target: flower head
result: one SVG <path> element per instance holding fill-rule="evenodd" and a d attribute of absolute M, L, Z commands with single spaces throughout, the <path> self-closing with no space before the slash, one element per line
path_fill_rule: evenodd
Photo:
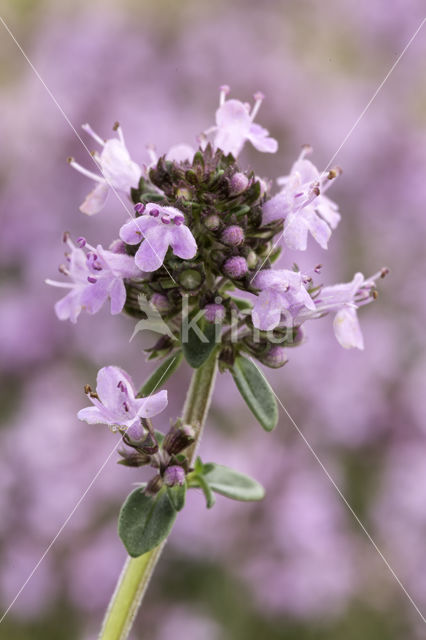
<path fill-rule="evenodd" d="M 312 151 L 310 147 L 305 147 L 294 164 L 289 175 L 278 179 L 278 184 L 282 186 L 282 190 L 263 205 L 263 222 L 267 224 L 275 220 L 284 219 L 283 241 L 291 249 L 303 250 L 307 248 L 308 231 L 323 249 L 326 249 L 332 230 L 336 228 L 340 220 L 340 215 L 336 204 L 323 194 L 340 171 L 335 169 L 323 175 L 316 168 L 305 156 Z"/>
<path fill-rule="evenodd" d="M 92 315 L 100 310 L 105 301 L 110 297 L 112 314 L 117 314 L 121 312 L 124 306 L 126 298 L 126 291 L 123 279 L 137 277 L 140 273 L 131 257 L 127 255 L 106 250 L 99 245 L 95 248 L 88 244 L 83 238 L 78 239 L 80 246 L 76 246 L 66 233 L 65 240 L 70 250 L 66 255 L 67 264 L 61 266 L 60 270 L 71 279 L 71 282 L 59 282 L 48 279 L 46 283 L 56 287 L 70 289 L 69 293 L 55 304 L 55 310 L 56 314 L 60 320 L 70 320 L 75 323 L 80 313 L 85 308 Z"/>
<path fill-rule="evenodd" d="M 185 224 L 185 218 L 181 211 L 173 207 L 167 206 L 160 206 L 154 203 L 148 203 L 145 207 L 140 204 L 135 207 L 141 215 L 131 220 L 122 226 L 120 230 L 120 238 L 128 244 L 134 245 L 141 243 L 135 255 L 135 263 L 142 271 L 149 272 L 155 271 L 160 268 L 163 263 L 168 247 L 171 246 L 173 253 L 179 257 L 186 260 L 192 259 L 197 251 L 197 244 L 190 230 Z"/>
<path fill-rule="evenodd" d="M 141 418 L 150 418 L 162 412 L 167 405 L 167 391 L 163 390 L 144 398 L 135 398 L 135 390 L 131 377 L 121 368 L 114 366 L 109 366 L 101 368 L 97 375 L 97 385 L 95 394 L 89 387 L 86 388 L 88 397 L 94 406 L 84 408 L 78 412 L 77 417 L 81 420 L 91 424 L 99 423 L 126 428 L 130 427 Z"/>
<path fill-rule="evenodd" d="M 214 144 L 215 148 L 221 149 L 226 154 L 231 153 L 235 158 L 240 153 L 246 140 L 250 141 L 256 149 L 262 152 L 274 153 L 278 150 L 278 145 L 277 141 L 269 136 L 269 132 L 260 125 L 253 123 L 264 97 L 261 93 L 254 94 L 255 103 L 251 111 L 250 106 L 234 99 L 226 100 L 226 97 L 229 92 L 229 86 L 221 87 L 219 110 L 216 111 L 216 125 L 205 132 L 206 135 L 211 133 L 215 133 Z"/>
<path fill-rule="evenodd" d="M 128 196 L 132 187 L 137 187 L 142 172 L 139 166 L 132 161 L 126 147 L 122 131 L 117 122 L 114 128 L 117 132 L 119 138 L 114 138 L 103 141 L 91 128 L 87 123 L 82 128 L 92 136 L 102 147 L 102 153 L 94 152 L 93 157 L 101 172 L 101 176 L 86 169 L 70 158 L 70 165 L 84 175 L 95 181 L 97 185 L 88 195 L 80 207 L 81 211 L 89 215 L 97 213 L 103 208 L 110 188 Z"/>
<path fill-rule="evenodd" d="M 315 303 L 309 294 L 305 286 L 305 280 L 302 273 L 284 269 L 282 270 L 266 269 L 259 272 L 253 280 L 253 285 L 261 291 L 255 302 L 252 313 L 253 324 L 258 329 L 266 331 L 274 329 L 280 323 L 283 312 L 287 315 L 286 324 L 296 318 L 301 309 L 315 310 Z"/>

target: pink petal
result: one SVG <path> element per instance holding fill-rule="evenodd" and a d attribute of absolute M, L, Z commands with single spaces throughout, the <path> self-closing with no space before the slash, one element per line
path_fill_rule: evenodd
<path fill-rule="evenodd" d="M 106 182 L 99 182 L 96 186 L 86 197 L 84 201 L 80 207 L 79 206 L 80 211 L 88 215 L 92 215 L 98 213 L 104 206 L 109 192 L 109 188 Z"/>
<path fill-rule="evenodd" d="M 133 383 L 130 377 L 125 371 L 118 367 L 114 366 L 108 366 L 100 369 L 97 376 L 97 386 L 96 390 L 102 403 L 109 412 L 121 414 L 123 399 L 126 395 L 118 386 L 121 381 L 124 385 L 131 402 L 134 397 L 134 388 Z"/>
<path fill-rule="evenodd" d="M 301 213 L 306 221 L 309 230 L 313 237 L 323 249 L 327 249 L 328 241 L 331 236 L 331 230 L 328 224 L 323 220 L 316 214 L 311 206 L 304 208 Z"/>
<path fill-rule="evenodd" d="M 253 123 L 246 137 L 253 145 L 258 151 L 263 152 L 272 153 L 276 153 L 278 149 L 278 143 L 274 138 L 268 137 L 269 133 L 266 129 L 257 124 Z"/>
<path fill-rule="evenodd" d="M 284 219 L 287 215 L 289 210 L 288 201 L 288 196 L 284 192 L 280 192 L 273 197 L 264 204 L 262 208 L 262 220 L 263 224 L 267 224 L 273 221 L 280 219 Z"/>
<path fill-rule="evenodd" d="M 143 271 L 150 272 L 155 271 L 162 266 L 171 239 L 169 230 L 163 225 L 156 224 L 148 230 L 144 239 L 135 256 L 135 264 Z"/>
<path fill-rule="evenodd" d="M 86 422 L 89 424 L 110 424 L 106 422 L 104 414 L 96 407 L 88 407 L 79 411 L 77 414 L 78 419 Z"/>
<path fill-rule="evenodd" d="M 252 318 L 254 326 L 259 329 L 265 331 L 271 330 L 279 324 L 281 316 L 281 305 L 280 296 L 271 290 L 266 291 L 262 291 L 256 300 L 252 312 Z"/>
<path fill-rule="evenodd" d="M 140 243 L 148 229 L 158 224 L 155 219 L 147 215 L 143 215 L 137 218 L 133 218 L 122 226 L 119 233 L 121 239 L 128 244 L 132 245 Z"/>
<path fill-rule="evenodd" d="M 114 282 L 110 291 L 110 297 L 111 303 L 110 308 L 113 315 L 117 314 L 121 312 L 124 306 L 126 299 L 126 289 L 122 279 L 118 278 L 114 280 Z"/>
<path fill-rule="evenodd" d="M 171 244 L 174 254 L 183 259 L 191 259 L 197 254 L 197 244 L 189 228 L 184 225 L 175 227 L 172 231 L 172 237 Z"/>
<path fill-rule="evenodd" d="M 90 314 L 95 314 L 100 310 L 108 297 L 111 281 L 111 277 L 106 276 L 98 279 L 96 283 L 88 283 L 86 287 L 83 290 L 81 296 L 81 305 L 86 308 L 87 312 Z"/>
<path fill-rule="evenodd" d="M 78 317 L 82 309 L 80 298 L 80 290 L 73 289 L 64 297 L 58 301 L 55 305 L 54 309 L 58 319 L 63 320 L 67 320 L 69 319 L 72 323 L 76 323 Z"/>
<path fill-rule="evenodd" d="M 305 221 L 300 213 L 295 213 L 288 216 L 285 223 L 283 238 L 286 245 L 291 249 L 300 250 L 304 251 L 307 247 L 308 228 Z"/>
<path fill-rule="evenodd" d="M 191 163 L 195 152 L 193 148 L 186 144 L 179 144 L 171 147 L 166 156 L 166 160 L 170 161 L 179 162 L 183 162 L 187 160 Z"/>
<path fill-rule="evenodd" d="M 166 390 L 162 390 L 157 393 L 153 394 L 146 398 L 138 399 L 134 400 L 137 407 L 137 414 L 141 417 L 149 418 L 153 417 L 157 415 L 165 409 L 168 403 L 167 392 Z"/>
<path fill-rule="evenodd" d="M 336 338 L 341 346 L 346 349 L 353 348 L 364 349 L 364 345 L 363 338 L 357 315 L 357 312 L 355 308 L 351 306 L 345 306 L 336 314 L 333 325 Z"/>

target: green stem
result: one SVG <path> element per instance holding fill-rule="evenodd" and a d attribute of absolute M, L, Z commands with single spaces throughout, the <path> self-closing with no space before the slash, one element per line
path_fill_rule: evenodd
<path fill-rule="evenodd" d="M 165 540 L 162 544 L 143 555 L 137 558 L 128 558 L 124 566 L 106 613 L 101 631 L 98 640 L 125 640 L 130 632 L 134 620 L 148 586 L 149 582 L 166 542 Z M 210 405 L 217 369 L 217 352 L 213 352 L 207 362 L 194 372 L 187 395 L 182 416 L 183 422 L 189 424 L 194 428 L 196 435 L 195 441 L 188 450 L 188 456 L 192 465 L 195 461 L 196 451 L 199 444 Z"/>

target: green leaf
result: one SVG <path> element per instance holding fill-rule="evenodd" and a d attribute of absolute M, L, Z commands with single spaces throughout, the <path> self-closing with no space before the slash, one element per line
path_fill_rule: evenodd
<path fill-rule="evenodd" d="M 212 508 L 216 501 L 211 488 L 209 484 L 203 475 L 196 476 L 196 480 L 199 486 L 202 490 L 206 499 L 206 505 L 208 509 Z"/>
<path fill-rule="evenodd" d="M 274 393 L 268 382 L 258 367 L 250 360 L 240 355 L 236 357 L 232 370 L 232 374 L 236 384 L 241 394 L 249 407 L 263 428 L 267 431 L 272 431 L 275 427 L 278 421 L 278 409 Z"/>
<path fill-rule="evenodd" d="M 182 329 L 182 348 L 185 358 L 190 366 L 194 368 L 199 368 L 208 358 L 216 345 L 216 330 L 220 336 L 220 331 L 216 324 L 212 323 L 208 323 L 203 318 L 197 323 L 192 320 L 184 319 L 188 324 Z"/>
<path fill-rule="evenodd" d="M 186 488 L 186 483 L 182 485 L 176 485 L 172 487 L 167 487 L 168 496 L 174 508 L 178 511 L 182 510 L 185 504 L 187 486 Z"/>
<path fill-rule="evenodd" d="M 252 303 L 249 301 L 241 298 L 230 296 L 230 298 L 236 305 L 239 310 L 251 310 L 253 307 Z"/>
<path fill-rule="evenodd" d="M 254 501 L 261 500 L 264 496 L 264 489 L 257 481 L 246 475 L 242 474 L 227 467 L 210 463 L 214 468 L 204 475 L 204 479 L 212 490 L 222 495 L 235 500 L 244 501 Z"/>
<path fill-rule="evenodd" d="M 131 493 L 122 506 L 119 517 L 118 528 L 119 535 L 130 556 L 137 557 L 149 551 L 160 544 L 169 534 L 176 517 L 177 513 L 170 500 L 166 491 L 162 490 L 155 496 L 148 496 L 138 488 Z"/>
<path fill-rule="evenodd" d="M 163 361 L 155 371 L 151 375 L 141 388 L 137 396 L 138 397 L 146 397 L 153 393 L 165 383 L 177 369 L 181 363 L 183 355 L 181 351 L 176 352 L 178 353 L 173 354 Z"/>

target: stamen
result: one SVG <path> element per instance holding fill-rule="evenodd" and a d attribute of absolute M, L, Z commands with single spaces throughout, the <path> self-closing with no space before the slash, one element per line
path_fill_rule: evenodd
<path fill-rule="evenodd" d="M 143 203 L 139 202 L 134 207 L 135 212 L 139 214 L 142 214 L 145 210 L 145 206 Z"/>
<path fill-rule="evenodd" d="M 49 279 L 45 279 L 45 283 L 51 286 L 53 286 L 59 288 L 63 288 L 70 289 L 74 288 L 75 284 L 74 283 L 70 283 L 60 282 Z"/>
<path fill-rule="evenodd" d="M 83 237 L 79 237 L 78 239 L 77 237 L 76 243 L 79 248 L 83 248 L 86 244 L 86 239 Z"/>
<path fill-rule="evenodd" d="M 254 103 L 253 109 L 250 115 L 252 121 L 254 120 L 265 97 L 263 93 L 262 92 L 258 92 L 254 94 L 255 105 Z"/>
<path fill-rule="evenodd" d="M 304 144 L 303 146 L 302 144 L 302 149 L 300 154 L 298 160 L 303 160 L 306 156 L 311 154 L 313 150 L 313 148 L 312 146 L 308 144 Z"/>
<path fill-rule="evenodd" d="M 68 161 L 71 167 L 75 169 L 82 174 L 91 179 L 97 182 L 104 183 L 105 179 L 102 177 L 86 169 L 79 164 L 75 162 L 73 158 L 69 158 Z"/>
<path fill-rule="evenodd" d="M 318 264 L 314 269 L 314 272 L 318 274 L 320 274 L 322 268 L 322 264 Z"/>
<path fill-rule="evenodd" d="M 66 266 L 67 265 L 62 264 L 58 266 L 58 271 L 64 275 L 69 276 L 70 273 Z"/>
<path fill-rule="evenodd" d="M 123 133 L 119 122 L 117 121 L 116 121 L 113 126 L 113 131 L 117 132 L 120 140 L 123 145 L 125 145 L 125 142 Z"/>
<path fill-rule="evenodd" d="M 152 144 L 147 144 L 146 147 L 150 160 L 152 164 L 156 164 L 158 162 L 158 158 L 155 148 L 156 147 Z"/>
<path fill-rule="evenodd" d="M 230 87 L 227 85 L 221 85 L 220 88 L 220 106 L 222 106 L 225 102 L 226 97 L 229 93 L 230 91 Z"/>
<path fill-rule="evenodd" d="M 88 133 L 94 140 L 100 144 L 100 146 L 104 146 L 105 144 L 104 140 L 97 134 L 94 131 L 88 123 L 82 125 L 82 129 Z"/>
<path fill-rule="evenodd" d="M 169 215 L 166 214 L 161 217 L 161 222 L 165 224 L 170 224 L 171 220 Z"/>
<path fill-rule="evenodd" d="M 88 276 L 87 279 L 89 283 L 94 284 L 97 282 L 97 278 L 93 276 Z"/>
<path fill-rule="evenodd" d="M 129 412 L 129 407 L 127 403 L 128 402 L 123 402 L 122 405 L 125 411 L 128 412 Z"/>
<path fill-rule="evenodd" d="M 93 392 L 92 391 L 91 386 L 89 384 L 85 384 L 87 385 L 84 385 L 84 392 L 87 396 L 88 395 Z"/>
<path fill-rule="evenodd" d="M 153 209 L 149 212 L 149 216 L 150 215 L 154 217 L 158 217 L 159 213 L 160 213 L 158 209 Z"/>

